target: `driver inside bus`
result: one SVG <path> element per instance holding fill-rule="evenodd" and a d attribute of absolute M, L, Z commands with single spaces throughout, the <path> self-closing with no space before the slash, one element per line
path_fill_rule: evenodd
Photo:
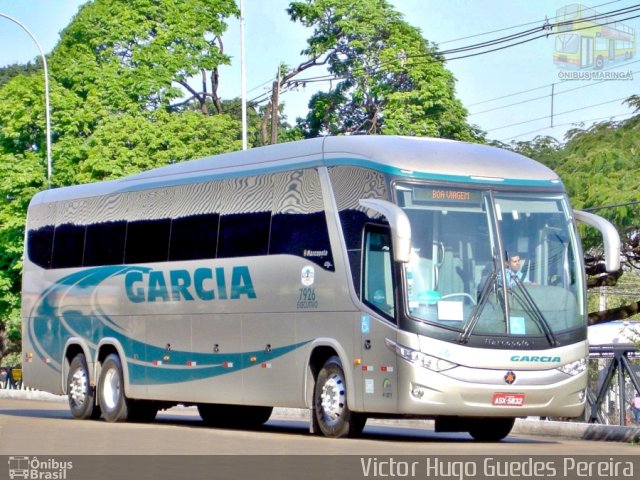
<path fill-rule="evenodd" d="M 505 270 L 507 278 L 507 288 L 514 288 L 519 280 L 524 283 L 529 283 L 528 272 L 523 267 L 523 261 L 520 255 L 516 253 L 509 255 L 509 256 L 505 265 Z M 502 280 L 500 274 L 498 277 L 498 285 L 502 285 Z"/>

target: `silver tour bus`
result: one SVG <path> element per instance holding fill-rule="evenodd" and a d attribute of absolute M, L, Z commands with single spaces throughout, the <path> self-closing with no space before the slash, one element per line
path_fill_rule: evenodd
<path fill-rule="evenodd" d="M 24 380 L 28 386 L 67 396 L 73 417 L 83 419 L 103 417 L 108 422 L 153 420 L 158 410 L 177 404 L 196 405 L 203 420 L 212 425 L 243 427 L 264 424 L 275 406 L 311 409 L 311 430 L 333 438 L 360 434 L 368 417 L 435 418 L 436 431 L 466 431 L 478 440 L 499 440 L 508 435 L 517 416 L 580 416 L 585 406 L 587 335 L 584 266 L 575 220 L 583 221 L 603 232 L 609 270 L 619 268 L 619 237 L 609 223 L 594 215 L 572 210 L 558 175 L 531 159 L 492 147 L 442 140 L 380 136 L 322 138 L 236 152 L 172 165 L 113 181 L 49 190 L 36 194 L 28 208 L 22 299 Z"/>

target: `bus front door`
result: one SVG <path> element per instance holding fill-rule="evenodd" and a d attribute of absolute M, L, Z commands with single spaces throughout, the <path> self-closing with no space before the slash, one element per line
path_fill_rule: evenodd
<path fill-rule="evenodd" d="M 368 225 L 365 231 L 362 285 L 363 302 L 373 310 L 373 314 L 362 312 L 360 326 L 361 342 L 361 366 L 363 389 L 363 401 L 365 410 L 379 412 L 395 412 L 397 408 L 397 378 L 396 355 L 387 345 L 387 338 L 395 343 L 397 332 L 395 321 L 397 310 L 394 294 L 394 284 L 393 261 L 389 228 Z"/>

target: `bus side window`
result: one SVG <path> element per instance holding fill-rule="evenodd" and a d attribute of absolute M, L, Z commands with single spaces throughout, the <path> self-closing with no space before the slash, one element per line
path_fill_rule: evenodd
<path fill-rule="evenodd" d="M 362 287 L 363 300 L 368 305 L 381 313 L 388 319 L 395 319 L 395 306 L 393 282 L 393 265 L 391 251 L 390 233 L 388 228 L 379 226 L 367 225 L 365 229 L 364 237 Z"/>

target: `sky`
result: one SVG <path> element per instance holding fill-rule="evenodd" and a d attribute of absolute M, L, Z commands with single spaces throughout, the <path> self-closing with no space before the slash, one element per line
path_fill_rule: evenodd
<path fill-rule="evenodd" d="M 456 94 L 469 112 L 469 121 L 487 132 L 488 138 L 506 142 L 530 140 L 539 135 L 549 135 L 561 140 L 569 129 L 589 126 L 595 121 L 627 119 L 633 111 L 621 102 L 633 94 L 640 94 L 640 50 L 629 60 L 606 65 L 600 73 L 590 69 L 572 72 L 554 65 L 553 56 L 556 35 L 551 35 L 521 45 L 469 58 L 454 59 L 449 54 L 446 66 L 457 79 Z M 443 50 L 473 45 L 543 25 L 546 19 L 553 21 L 558 9 L 573 2 L 557 0 L 389 0 L 409 24 L 419 28 L 423 36 Z M 293 67 L 306 59 L 300 55 L 311 32 L 289 20 L 286 10 L 290 0 L 244 0 L 245 34 L 245 57 L 247 76 L 247 98 L 251 100 L 263 94 L 270 85 L 281 62 Z M 55 47 L 61 32 L 86 0 L 0 0 L 0 13 L 11 16 L 27 27 L 47 54 Z M 36 45 L 20 27 L 7 18 L 0 18 L 0 65 L 28 62 L 39 55 Z M 225 53 L 231 55 L 233 64 L 221 68 L 221 97 L 226 98 L 240 97 L 240 29 L 238 20 L 232 18 L 224 38 Z M 328 82 L 310 84 L 295 91 L 283 92 L 281 97 L 289 123 L 293 123 L 296 117 L 306 115 L 308 99 L 317 90 L 330 88 Z M 603 13 L 640 4 L 631 0 L 582 0 L 583 4 Z M 625 25 L 640 33 L 640 16 L 623 21 Z M 309 70 L 297 78 L 316 77 L 326 72 Z M 640 10 L 615 18 L 619 20 L 640 15 Z M 567 80 L 571 74 L 580 78 Z"/>

